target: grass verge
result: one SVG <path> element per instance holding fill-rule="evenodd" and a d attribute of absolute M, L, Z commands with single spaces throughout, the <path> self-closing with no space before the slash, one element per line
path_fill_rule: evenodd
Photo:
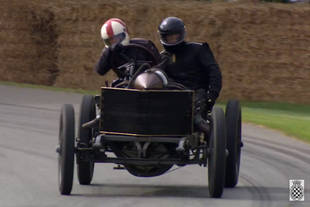
<path fill-rule="evenodd" d="M 279 130 L 290 136 L 295 137 L 310 143 L 310 105 L 293 104 L 287 103 L 265 102 L 242 102 L 242 118 L 244 122 L 247 122 L 265 126 L 274 129 Z M 74 89 L 60 88 L 49 86 L 38 85 L 19 83 L 12 82 L 0 81 L 0 85 L 8 85 L 18 87 L 24 87 L 66 92 L 74 93 L 91 94 L 99 94 L 99 91 L 92 91 L 80 89 Z M 224 107 L 223 103 L 219 104 Z"/>
<path fill-rule="evenodd" d="M 242 115 L 243 121 L 265 126 L 274 129 L 279 130 L 290 136 L 296 137 L 309 143 L 310 141 L 310 105 L 306 105 L 285 103 L 259 102 L 242 102 Z"/>

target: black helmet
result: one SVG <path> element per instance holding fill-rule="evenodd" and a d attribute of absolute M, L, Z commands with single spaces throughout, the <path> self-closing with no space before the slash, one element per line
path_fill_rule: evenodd
<path fill-rule="evenodd" d="M 161 23 L 158 28 L 158 31 L 160 35 L 160 42 L 165 46 L 175 46 L 183 42 L 185 37 L 186 32 L 184 23 L 180 18 L 174 17 L 166 17 Z"/>

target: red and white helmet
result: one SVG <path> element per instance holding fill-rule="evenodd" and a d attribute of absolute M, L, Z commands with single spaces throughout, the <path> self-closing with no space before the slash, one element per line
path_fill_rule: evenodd
<path fill-rule="evenodd" d="M 128 30 L 126 24 L 121 20 L 117 18 L 112 18 L 105 22 L 101 28 L 101 36 L 103 39 L 106 47 L 114 47 L 119 43 L 125 46 L 129 44 L 129 39 Z"/>

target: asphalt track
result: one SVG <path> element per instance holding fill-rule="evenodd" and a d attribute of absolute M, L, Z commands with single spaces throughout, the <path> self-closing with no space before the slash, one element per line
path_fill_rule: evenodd
<path fill-rule="evenodd" d="M 280 133 L 251 125 L 243 124 L 243 136 L 244 146 L 242 150 L 242 156 L 239 185 L 234 189 L 225 189 L 222 199 L 213 199 L 208 196 L 207 168 L 196 166 L 187 166 L 161 176 L 152 178 L 138 178 L 131 175 L 125 170 L 117 171 L 113 169 L 114 164 L 96 164 L 92 186 L 80 186 L 75 178 L 73 189 L 71 196 L 61 196 L 58 191 L 57 180 L 57 156 L 55 152 L 58 133 L 58 122 L 61 105 L 65 103 L 73 103 L 77 112 L 82 95 L 78 94 L 31 89 L 8 86 L 0 86 L 0 207 L 15 207 L 20 206 L 27 207 L 82 206 L 111 206 L 124 207 L 133 206 L 137 207 L 154 206 L 158 207 L 189 206 L 194 207 L 198 206 L 243 207 L 267 207 L 310 206 L 310 145 L 284 136 Z M 304 202 L 289 202 L 289 194 L 288 185 L 289 179 L 305 179 L 306 193 Z"/>

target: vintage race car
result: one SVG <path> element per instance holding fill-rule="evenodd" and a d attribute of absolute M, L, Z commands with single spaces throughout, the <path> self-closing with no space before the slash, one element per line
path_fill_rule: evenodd
<path fill-rule="evenodd" d="M 60 119 L 58 155 L 59 181 L 59 190 L 61 194 L 67 195 L 71 193 L 73 183 L 74 161 L 75 154 L 79 184 L 90 185 L 93 176 L 95 163 L 117 163 L 116 169 L 125 169 L 132 175 L 142 177 L 158 176 L 164 174 L 175 165 L 182 166 L 193 164 L 197 164 L 204 167 L 208 166 L 208 179 L 209 193 L 211 197 L 221 197 L 224 187 L 234 187 L 238 181 L 240 161 L 241 133 L 241 110 L 239 102 L 231 99 L 226 106 L 226 115 L 221 108 L 215 106 L 209 118 L 209 134 L 194 127 L 195 115 L 195 91 L 186 89 L 183 85 L 168 82 L 164 74 L 161 70 L 151 67 L 157 64 L 149 50 L 138 45 L 131 44 L 126 47 L 130 50 L 137 50 L 149 54 L 149 60 L 139 60 L 135 57 L 128 57 L 128 62 L 123 65 L 122 70 L 127 74 L 124 79 L 115 83 L 112 87 L 102 87 L 100 96 L 85 95 L 82 100 L 78 125 L 78 133 L 75 137 L 75 125 L 74 108 L 70 103 L 62 106 Z"/>

